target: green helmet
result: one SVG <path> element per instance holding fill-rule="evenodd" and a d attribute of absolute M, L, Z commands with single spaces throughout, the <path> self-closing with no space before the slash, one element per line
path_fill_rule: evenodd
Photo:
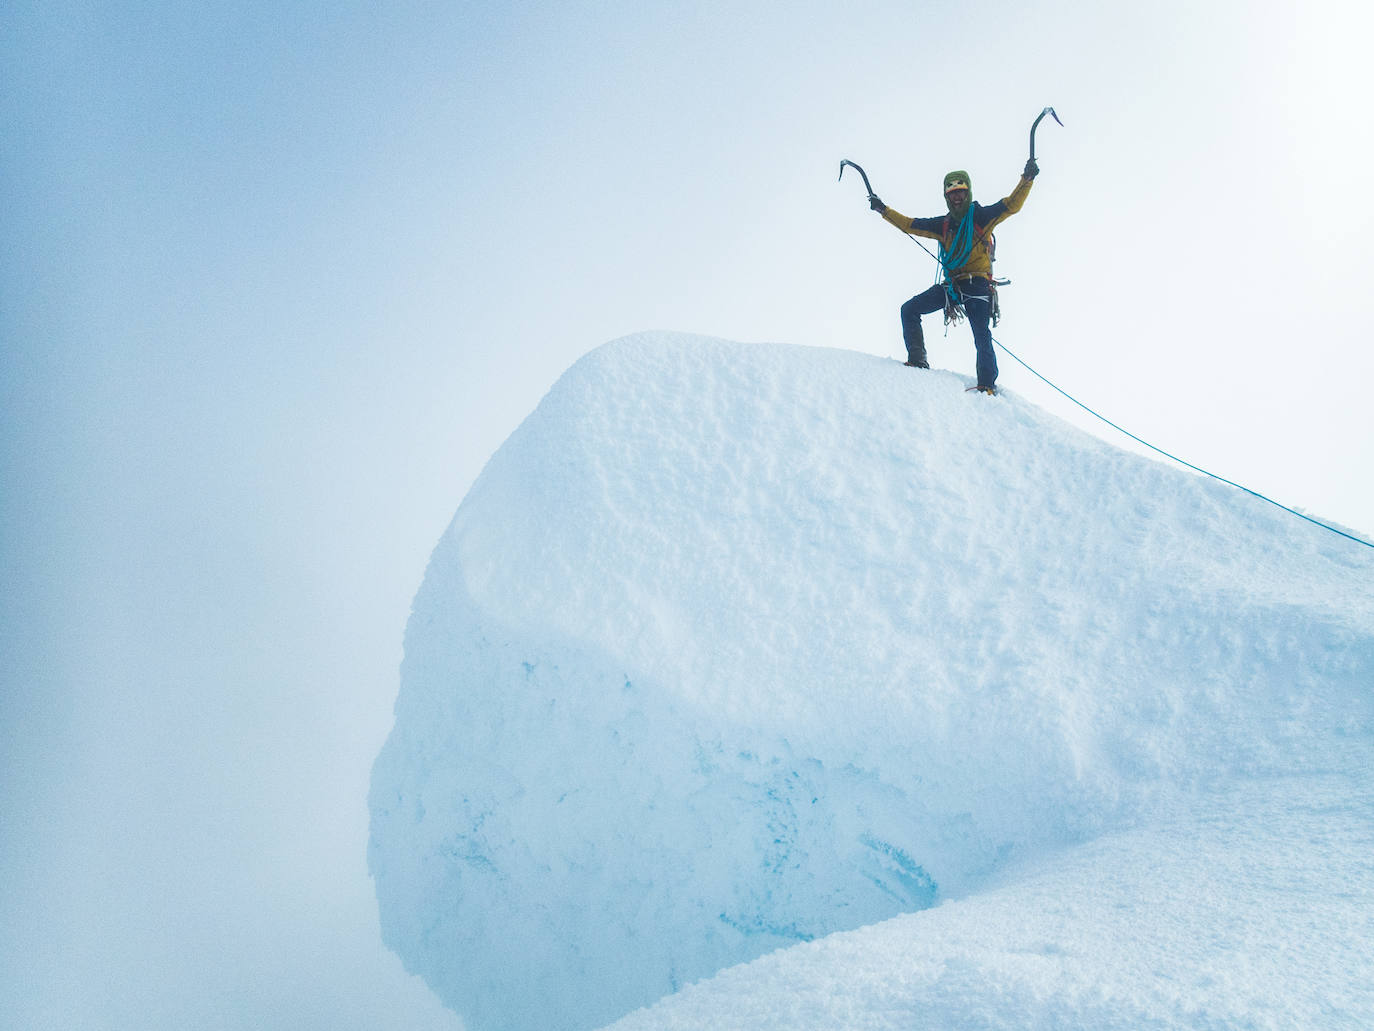
<path fill-rule="evenodd" d="M 971 192 L 971 179 L 967 171 L 961 170 L 950 171 L 944 178 L 943 190 L 946 194 L 955 189 L 967 189 Z"/>

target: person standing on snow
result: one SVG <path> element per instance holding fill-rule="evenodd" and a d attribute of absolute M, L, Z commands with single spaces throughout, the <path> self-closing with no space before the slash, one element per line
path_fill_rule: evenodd
<path fill-rule="evenodd" d="M 1010 195 L 986 207 L 972 200 L 970 176 L 963 169 L 946 174 L 943 185 L 948 215 L 913 219 L 885 205 L 877 196 L 870 196 L 870 207 L 891 224 L 910 235 L 939 241 L 939 259 L 944 271 L 943 281 L 907 301 L 900 309 L 902 332 L 908 355 L 906 366 L 929 369 L 920 317 L 946 308 L 947 304 L 961 305 L 970 323 L 976 348 L 977 390 L 994 394 L 998 370 L 989 324 L 993 309 L 991 232 L 998 224 L 1021 209 L 1039 169 L 1033 157 L 1027 162 L 1020 181 Z"/>

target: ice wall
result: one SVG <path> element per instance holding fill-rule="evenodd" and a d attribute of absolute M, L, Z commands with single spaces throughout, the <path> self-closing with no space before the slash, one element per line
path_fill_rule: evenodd
<path fill-rule="evenodd" d="M 371 860 L 386 941 L 474 1029 L 594 1028 L 716 970 L 785 945 L 874 922 L 971 889 L 1005 860 L 1128 825 L 1178 789 L 1212 779 L 1319 762 L 1322 736 L 1368 729 L 1374 672 L 1369 563 L 1345 543 L 1244 494 L 1100 443 L 1015 397 L 965 393 L 966 380 L 856 353 L 655 334 L 609 343 L 575 364 L 491 460 L 435 550 L 407 630 L 395 727 L 373 771 Z"/>

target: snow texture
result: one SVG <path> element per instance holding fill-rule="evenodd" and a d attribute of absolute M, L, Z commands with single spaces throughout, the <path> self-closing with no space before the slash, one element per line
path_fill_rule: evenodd
<path fill-rule="evenodd" d="M 1374 813 L 1374 552 L 1215 481 L 1108 446 L 1013 395 L 967 394 L 968 378 L 851 352 L 649 333 L 604 345 L 574 365 L 489 462 L 434 552 L 407 629 L 395 727 L 373 770 L 371 859 L 386 942 L 474 1029 L 618 1029 L 1374 1026 L 1370 963 Z"/>

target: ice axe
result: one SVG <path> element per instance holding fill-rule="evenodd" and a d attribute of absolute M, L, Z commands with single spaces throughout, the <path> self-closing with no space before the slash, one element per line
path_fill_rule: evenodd
<path fill-rule="evenodd" d="M 839 180 L 842 180 L 844 170 L 846 165 L 854 168 L 862 178 L 868 193 L 870 201 L 876 196 L 862 167 L 855 163 L 844 158 L 840 164 Z"/>
<path fill-rule="evenodd" d="M 1053 107 L 1046 107 L 1034 121 L 1030 131 L 1030 148 L 1029 157 L 1032 162 L 1035 158 L 1035 133 L 1040 123 L 1047 114 L 1053 117 L 1056 123 L 1063 127 L 1064 124 L 1055 111 Z"/>
<path fill-rule="evenodd" d="M 863 168 L 858 164 L 847 159 L 841 159 L 838 182 L 842 180 L 845 166 L 853 167 L 862 178 L 870 201 L 877 199 L 866 174 Z M 917 237 L 908 235 L 907 238 L 920 247 L 932 258 L 938 262 L 940 258 L 932 252 Z"/>

